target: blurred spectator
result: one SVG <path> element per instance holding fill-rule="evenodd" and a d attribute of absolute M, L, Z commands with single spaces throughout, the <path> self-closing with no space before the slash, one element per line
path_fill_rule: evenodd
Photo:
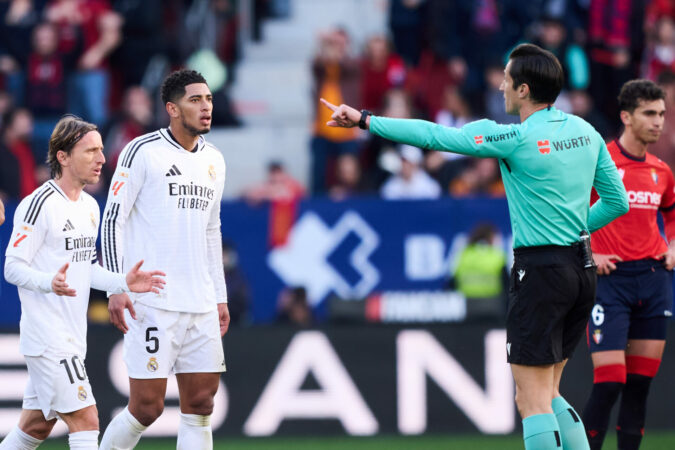
<path fill-rule="evenodd" d="M 382 36 L 374 36 L 368 40 L 361 65 L 361 103 L 364 108 L 379 113 L 382 109 L 386 92 L 395 87 L 399 87 L 404 83 L 406 74 L 405 67 L 402 59 L 397 55 L 391 52 L 390 45 L 386 38 Z"/>
<path fill-rule="evenodd" d="M 675 172 L 675 73 L 668 71 L 663 71 L 658 78 L 658 84 L 665 90 L 666 94 L 665 103 L 666 103 L 665 120 L 662 133 L 658 141 L 649 145 L 649 152 L 667 163 L 673 172 Z"/>
<path fill-rule="evenodd" d="M 344 154 L 338 157 L 336 164 L 336 168 L 335 183 L 330 187 L 329 194 L 332 199 L 338 201 L 354 196 L 361 195 L 372 192 L 363 176 L 359 160 L 354 154 Z"/>
<path fill-rule="evenodd" d="M 313 314 L 308 302 L 307 293 L 305 287 L 296 287 L 292 288 L 285 288 L 280 294 L 277 304 L 278 322 L 294 325 L 305 328 L 311 326 L 314 321 Z"/>
<path fill-rule="evenodd" d="M 504 105 L 504 94 L 501 90 L 501 86 L 504 79 L 504 65 L 500 63 L 493 63 L 487 67 L 485 71 L 486 89 L 484 96 L 485 114 L 487 118 L 501 124 L 520 123 L 518 116 L 506 113 Z"/>
<path fill-rule="evenodd" d="M 155 128 L 153 122 L 152 100 L 146 90 L 139 86 L 132 86 L 125 93 L 121 111 L 108 123 L 103 134 L 105 136 L 104 147 L 106 162 L 104 166 L 104 170 L 107 175 L 107 179 L 111 179 L 117 165 L 118 158 L 125 145 L 135 138 L 149 132 Z"/>
<path fill-rule="evenodd" d="M 468 244 L 459 254 L 453 265 L 454 271 L 447 286 L 462 293 L 467 299 L 467 319 L 482 318 L 500 319 L 505 312 L 508 280 L 508 274 L 506 266 L 506 254 L 499 244 L 497 230 L 492 224 L 484 223 L 476 226 L 470 233 Z"/>
<path fill-rule="evenodd" d="M 32 113 L 34 118 L 33 141 L 33 151 L 38 161 L 42 162 L 46 160 L 49 139 L 54 128 L 60 117 L 66 112 L 67 100 L 66 94 L 67 88 L 67 78 L 73 62 L 72 55 L 63 55 L 58 50 L 58 33 L 56 27 L 49 23 L 42 23 L 35 27 L 32 37 L 32 51 L 28 57 L 26 71 L 25 105 Z"/>
<path fill-rule="evenodd" d="M 396 51 L 403 59 L 408 66 L 415 66 L 418 64 L 422 49 L 424 32 L 426 27 L 426 0 L 391 0 L 389 3 L 390 7 L 389 18 L 389 25 L 393 38 L 394 44 Z"/>
<path fill-rule="evenodd" d="M 25 109 L 16 109 L 9 112 L 3 119 L 3 127 L 0 142 L 0 195 L 5 197 L 24 198 L 35 190 L 39 186 L 36 177 L 36 164 L 30 146 L 30 140 L 33 124 L 31 113 Z"/>
<path fill-rule="evenodd" d="M 567 97 L 570 103 L 570 111 L 571 113 L 580 117 L 592 125 L 604 139 L 608 141 L 615 137 L 612 133 L 614 129 L 609 124 L 606 118 L 594 107 L 594 103 L 592 98 L 586 90 L 575 90 L 568 93 Z"/>
<path fill-rule="evenodd" d="M 167 52 L 168 48 L 164 38 L 169 38 L 165 32 L 163 24 L 163 0 L 113 0 L 113 9 L 123 18 L 123 26 L 122 31 L 123 39 L 118 47 L 111 56 L 113 67 L 120 67 L 119 74 L 122 90 L 131 86 L 142 85 L 149 66 L 154 62 L 157 56 Z"/>
<path fill-rule="evenodd" d="M 274 161 L 269 164 L 267 179 L 262 183 L 245 190 L 243 196 L 249 203 L 258 204 L 264 202 L 269 202 L 269 247 L 277 247 L 285 244 L 297 216 L 297 207 L 300 199 L 305 196 L 305 191 L 301 184 L 286 171 L 281 163 Z"/>
<path fill-rule="evenodd" d="M 402 145 L 400 150 L 401 166 L 399 173 L 391 177 L 382 187 L 380 192 L 382 197 L 387 200 L 406 199 L 431 199 L 440 197 L 441 193 L 441 189 L 437 182 L 426 173 L 421 167 L 423 160 L 423 156 L 422 152 L 419 148 L 407 145 Z"/>
<path fill-rule="evenodd" d="M 622 85 L 627 81 L 637 76 L 644 38 L 644 9 L 642 3 L 629 0 L 591 0 L 589 10 L 588 55 L 590 60 L 591 74 L 590 90 L 593 94 L 596 107 L 614 124 L 612 134 L 617 134 L 620 128 L 619 121 L 615 120 L 619 115 L 618 105 L 615 99 Z"/>
<path fill-rule="evenodd" d="M 107 58 L 120 42 L 122 21 L 121 16 L 112 10 L 107 0 L 52 0 L 46 10 L 45 17 L 59 29 L 59 50 L 67 54 L 76 49 L 81 49 L 75 72 L 69 77 L 68 108 L 70 112 L 102 127 L 107 119 L 110 84 L 110 76 L 108 71 Z"/>
<path fill-rule="evenodd" d="M 339 29 L 334 29 L 320 34 L 319 50 L 312 64 L 314 84 L 313 106 L 315 111 L 314 135 L 311 142 L 312 194 L 324 194 L 329 186 L 328 173 L 334 173 L 330 169 L 334 163 L 335 158 L 341 154 L 358 152 L 358 128 L 347 129 L 326 126 L 326 122 L 330 120 L 331 111 L 320 105 L 319 98 L 323 98 L 332 103 L 338 105 L 344 103 L 360 104 L 359 93 L 360 74 L 358 62 L 349 55 L 350 40 L 345 30 Z"/>
<path fill-rule="evenodd" d="M 586 89 L 590 83 L 589 64 L 587 56 L 583 48 L 569 39 L 565 25 L 561 19 L 550 16 L 544 16 L 535 27 L 536 33 L 533 43 L 553 53 L 559 60 L 563 66 L 565 78 L 565 85 L 563 89 Z"/>
<path fill-rule="evenodd" d="M 499 197 L 505 196 L 505 191 L 502 183 L 497 160 L 493 158 L 472 158 L 469 167 L 450 183 L 449 190 L 450 195 L 458 197 L 481 195 Z"/>
<path fill-rule="evenodd" d="M 435 122 L 443 126 L 459 128 L 474 120 L 469 105 L 457 86 L 447 85 L 443 92 L 441 108 L 436 115 Z"/>
<path fill-rule="evenodd" d="M 649 43 L 646 56 L 646 78 L 656 81 L 661 73 L 666 70 L 671 72 L 675 72 L 675 20 L 665 15 L 656 21 L 652 42 Z"/>
<path fill-rule="evenodd" d="M 248 310 L 250 303 L 250 292 L 248 283 L 238 264 L 238 253 L 229 242 L 223 242 L 222 249 L 222 258 L 225 276 L 227 292 L 228 306 L 230 316 L 231 324 L 241 324 L 247 321 Z"/>
<path fill-rule="evenodd" d="M 304 187 L 287 172 L 281 162 L 273 161 L 268 166 L 267 179 L 260 184 L 251 187 L 245 190 L 243 194 L 244 198 L 248 201 L 255 204 L 267 201 L 272 202 L 278 201 L 291 202 L 296 202 L 306 195 Z"/>

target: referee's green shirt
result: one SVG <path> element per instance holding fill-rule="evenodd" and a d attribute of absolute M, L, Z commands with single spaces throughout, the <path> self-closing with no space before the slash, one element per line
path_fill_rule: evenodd
<path fill-rule="evenodd" d="M 533 113 L 521 124 L 502 125 L 489 120 L 481 120 L 470 123 L 459 129 L 446 127 L 426 121 L 397 119 L 371 116 L 370 131 L 381 137 L 423 148 L 446 151 L 479 157 L 492 157 L 498 159 L 507 196 L 514 240 L 514 248 L 545 245 L 568 245 L 577 241 L 582 230 L 593 232 L 629 210 L 628 201 L 624 186 L 603 140 L 593 127 L 582 119 L 550 107 Z M 600 199 L 589 209 L 591 186 L 597 189 Z"/>

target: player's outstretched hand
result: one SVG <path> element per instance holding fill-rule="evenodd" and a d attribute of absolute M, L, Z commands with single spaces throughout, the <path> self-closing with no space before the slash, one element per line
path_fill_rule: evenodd
<path fill-rule="evenodd" d="M 68 262 L 61 267 L 53 278 L 51 285 L 52 291 L 56 294 L 60 296 L 68 296 L 72 297 L 76 296 L 76 290 L 70 289 L 66 281 L 66 272 L 69 266 Z"/>
<path fill-rule="evenodd" d="M 114 326 L 124 333 L 128 332 L 128 326 L 124 317 L 124 310 L 128 309 L 132 319 L 136 320 L 136 314 L 129 296 L 125 293 L 120 294 L 114 294 L 109 296 L 108 306 L 110 321 Z"/>
<path fill-rule="evenodd" d="M 218 303 L 217 307 L 218 307 L 219 320 L 220 324 L 220 332 L 222 338 L 226 334 L 229 328 L 230 320 L 230 316 L 228 307 L 227 303 Z"/>
<path fill-rule="evenodd" d="M 159 290 L 164 288 L 165 281 L 162 277 L 166 276 L 165 273 L 157 270 L 148 272 L 140 271 L 140 268 L 145 261 L 141 260 L 126 274 L 126 282 L 131 292 L 143 293 L 148 292 L 159 293 Z"/>
<path fill-rule="evenodd" d="M 593 253 L 593 259 L 597 267 L 597 275 L 609 275 L 612 271 L 616 270 L 616 266 L 613 262 L 619 262 L 623 261 L 618 255 L 610 254 L 612 255 L 603 254 L 599 254 Z"/>
<path fill-rule="evenodd" d="M 333 111 L 332 120 L 326 123 L 327 126 L 336 127 L 351 128 L 357 126 L 361 117 L 361 112 L 347 105 L 343 104 L 339 106 L 334 105 L 326 100 L 322 98 L 320 100 L 323 105 Z"/>

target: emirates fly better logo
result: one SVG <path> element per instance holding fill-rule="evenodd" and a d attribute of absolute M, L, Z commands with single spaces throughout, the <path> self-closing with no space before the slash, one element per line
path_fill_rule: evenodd
<path fill-rule="evenodd" d="M 538 140 L 537 143 L 538 148 L 540 153 L 543 154 L 549 154 L 550 152 L 550 141 L 548 140 Z"/>

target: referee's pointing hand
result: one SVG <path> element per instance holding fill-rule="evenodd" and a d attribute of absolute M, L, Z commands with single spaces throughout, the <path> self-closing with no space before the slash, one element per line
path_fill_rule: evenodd
<path fill-rule="evenodd" d="M 361 117 L 361 112 L 349 106 L 344 104 L 337 106 L 322 98 L 320 98 L 321 103 L 334 112 L 331 117 L 333 119 L 325 124 L 328 126 L 335 127 L 351 128 L 357 126 Z"/>

